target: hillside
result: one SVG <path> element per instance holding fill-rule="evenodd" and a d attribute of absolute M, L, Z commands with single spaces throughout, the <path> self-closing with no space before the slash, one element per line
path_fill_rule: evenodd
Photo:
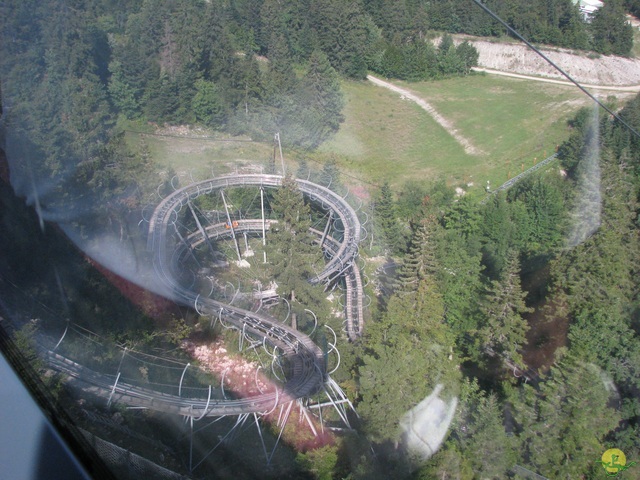
<path fill-rule="evenodd" d="M 578 82 L 593 85 L 635 85 L 640 84 L 640 59 L 588 54 L 583 52 L 579 53 L 569 50 L 554 48 L 542 48 L 543 52 L 555 63 L 563 69 Z M 561 74 L 534 52 L 523 44 L 498 43 L 485 40 L 468 38 L 478 50 L 480 67 L 527 75 L 536 75 L 551 78 L 563 78 Z"/>

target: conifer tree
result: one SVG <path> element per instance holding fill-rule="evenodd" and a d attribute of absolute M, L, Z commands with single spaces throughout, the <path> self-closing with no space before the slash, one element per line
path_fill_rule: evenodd
<path fill-rule="evenodd" d="M 604 381 L 604 373 L 593 364 L 586 363 L 569 351 L 551 370 L 550 375 L 537 389 L 530 385 L 520 386 L 517 390 L 507 389 L 508 397 L 518 429 L 518 438 L 525 466 L 549 478 L 596 478 L 588 475 L 596 470 L 602 471 L 597 462 L 606 449 L 605 436 L 619 425 L 620 414 L 609 405 L 610 394 Z"/>
<path fill-rule="evenodd" d="M 436 246 L 434 236 L 438 225 L 434 216 L 430 216 L 419 222 L 414 233 L 409 246 L 409 250 L 404 260 L 399 276 L 399 290 L 402 292 L 411 292 L 415 290 L 420 281 L 429 276 L 434 276 L 438 270 L 436 255 Z"/>
<path fill-rule="evenodd" d="M 392 191 L 388 182 L 385 182 L 381 188 L 380 193 L 374 205 L 374 217 L 378 227 L 379 231 L 382 236 L 382 242 L 385 248 L 392 254 L 396 254 L 402 251 L 402 238 L 399 228 L 399 224 L 396 217 L 395 208 L 395 203 L 392 195 Z"/>
<path fill-rule="evenodd" d="M 364 58 L 366 48 L 367 35 L 366 26 L 368 17 L 362 10 L 359 2 L 345 2 L 341 0 L 314 0 L 310 5 L 310 22 L 318 46 L 327 56 L 333 67 L 338 71 L 350 77 L 361 79 L 365 78 L 367 67 Z"/>
<path fill-rule="evenodd" d="M 191 106 L 196 120 L 208 126 L 215 127 L 220 126 L 225 116 L 225 106 L 221 97 L 220 89 L 215 83 L 206 81 L 201 79 L 195 82 L 196 92 L 191 102 Z"/>
<path fill-rule="evenodd" d="M 514 228 L 514 224 L 511 218 L 511 210 L 510 205 L 506 200 L 506 196 L 499 192 L 485 205 L 482 217 L 481 229 L 483 248 L 483 262 L 487 267 L 487 272 L 490 277 L 496 279 L 505 266 L 508 250 L 513 247 Z"/>
<path fill-rule="evenodd" d="M 322 286 L 310 284 L 309 280 L 316 276 L 323 268 L 322 256 L 319 248 L 314 244 L 312 235 L 309 230 L 311 225 L 310 214 L 310 207 L 306 204 L 303 196 L 292 176 L 288 175 L 283 179 L 282 184 L 274 196 L 271 205 L 278 223 L 270 228 L 267 244 L 267 257 L 273 268 L 273 276 L 278 285 L 278 293 L 289 301 L 294 312 L 302 312 L 305 307 L 316 310 L 324 308 L 325 301 Z"/>
<path fill-rule="evenodd" d="M 296 177 L 300 179 L 307 180 L 309 177 L 311 172 L 307 161 L 305 158 L 300 158 L 298 161 L 298 167 L 296 171 Z"/>
<path fill-rule="evenodd" d="M 593 49 L 598 52 L 604 54 L 611 54 L 627 56 L 629 55 L 633 46 L 633 28 L 626 18 L 624 9 L 621 0 L 609 0 L 593 14 L 593 18 L 591 22 L 591 30 L 593 37 Z"/>
<path fill-rule="evenodd" d="M 338 75 L 331 65 L 326 55 L 321 50 L 315 50 L 309 58 L 307 71 L 302 79 L 300 91 L 298 95 L 299 109 L 299 121 L 306 132 L 310 145 L 317 146 L 331 134 L 337 131 L 343 119 L 341 112 L 344 104 L 344 100 L 340 87 Z"/>
<path fill-rule="evenodd" d="M 291 61 L 284 36 L 273 33 L 271 36 L 269 46 L 269 66 L 268 70 L 264 76 L 263 84 L 265 89 L 265 99 L 271 101 L 268 103 L 276 105 L 281 101 L 281 97 L 292 92 L 297 83 L 295 73 Z"/>
<path fill-rule="evenodd" d="M 461 73 L 465 74 L 469 74 L 472 67 L 478 66 L 479 53 L 475 47 L 466 40 L 456 47 L 456 53 L 460 59 L 464 68 Z"/>
<path fill-rule="evenodd" d="M 478 334 L 478 338 L 482 347 L 488 349 L 520 365 L 524 364 L 519 349 L 526 341 L 527 323 L 520 314 L 532 311 L 525 303 L 526 292 L 522 292 L 520 280 L 520 266 L 517 252 L 511 249 L 507 256 L 506 265 L 500 279 L 492 281 L 487 289 L 481 309 L 484 318 Z"/>
<path fill-rule="evenodd" d="M 502 407 L 495 394 L 481 395 L 479 401 L 472 406 L 472 410 L 467 418 L 468 424 L 465 434 L 461 441 L 462 448 L 477 478 L 506 478 L 508 473 L 516 462 L 517 457 L 513 443 L 504 430 Z"/>
<path fill-rule="evenodd" d="M 443 295 L 445 306 L 445 319 L 455 333 L 461 338 L 471 331 L 477 330 L 479 318 L 479 307 L 478 303 L 482 290 L 481 271 L 482 273 L 481 255 L 476 251 L 472 253 L 468 251 L 470 240 L 450 230 L 442 233 L 437 239 L 437 259 L 440 266 L 437 277 L 438 285 Z"/>
<path fill-rule="evenodd" d="M 433 278 L 428 277 L 419 282 L 412 294 L 393 296 L 383 318 L 367 327 L 367 349 L 363 356 L 359 374 L 361 401 L 357 409 L 364 419 L 368 433 L 378 440 L 399 438 L 398 424 L 403 415 L 433 390 L 438 383 L 443 384 L 448 395 L 459 381 L 459 372 L 457 364 L 451 355 L 454 337 L 443 320 L 444 310 L 441 295 L 437 292 Z"/>
<path fill-rule="evenodd" d="M 340 175 L 336 160 L 332 157 L 324 164 L 322 169 L 319 174 L 318 183 L 329 188 L 334 191 L 339 192 L 341 188 Z"/>

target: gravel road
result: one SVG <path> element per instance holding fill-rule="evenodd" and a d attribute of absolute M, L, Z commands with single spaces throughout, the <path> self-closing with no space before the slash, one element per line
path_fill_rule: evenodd
<path fill-rule="evenodd" d="M 606 90 L 631 93 L 640 92 L 640 60 L 613 56 L 600 56 L 556 48 L 550 49 L 540 48 L 544 54 L 576 81 L 589 90 Z M 475 46 L 479 53 L 479 66 L 475 70 L 491 74 L 522 78 L 551 83 L 573 85 L 560 73 L 536 53 L 525 45 L 493 42 L 466 36 L 455 36 L 456 43 L 467 40 Z M 368 74 L 367 79 L 372 83 L 400 94 L 402 99 L 413 101 L 422 108 L 462 146 L 467 154 L 478 155 L 483 153 L 458 131 L 452 123 L 440 114 L 426 101 L 410 91 Z"/>
<path fill-rule="evenodd" d="M 640 86 L 640 59 L 611 56 L 601 56 L 557 48 L 540 48 L 543 52 L 548 57 L 576 81 L 594 86 Z M 525 45 L 508 43 L 495 43 L 486 40 L 460 36 L 457 40 L 468 40 L 475 46 L 479 53 L 479 68 L 524 75 L 536 76 L 565 81 L 564 77 L 543 59 Z"/>

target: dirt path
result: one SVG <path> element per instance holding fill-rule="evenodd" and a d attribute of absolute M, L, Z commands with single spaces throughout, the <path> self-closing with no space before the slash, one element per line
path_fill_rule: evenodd
<path fill-rule="evenodd" d="M 451 122 L 438 113 L 435 109 L 423 99 L 414 94 L 410 91 L 368 74 L 367 79 L 376 85 L 383 87 L 400 94 L 403 98 L 408 99 L 414 102 L 422 108 L 440 125 L 462 146 L 467 154 L 476 155 L 484 153 L 473 145 L 471 141 L 460 134 Z"/>
<path fill-rule="evenodd" d="M 538 48 L 552 61 L 578 82 L 591 85 L 608 86 L 631 86 L 640 85 L 640 59 L 575 51 L 555 47 L 539 46 Z M 455 41 L 460 42 L 467 39 L 479 52 L 478 66 L 494 71 L 507 72 L 512 74 L 529 75 L 563 81 L 567 79 L 535 52 L 525 45 L 517 43 L 495 42 L 482 38 L 466 36 L 456 36 Z"/>
<path fill-rule="evenodd" d="M 612 91 L 622 93 L 640 93 L 640 59 L 636 59 L 611 56 L 598 56 L 557 48 L 541 48 L 545 54 L 585 88 L 591 90 Z M 556 84 L 575 86 L 537 54 L 524 45 L 494 42 L 467 36 L 457 35 L 455 39 L 456 44 L 467 39 L 475 46 L 479 53 L 479 67 L 473 70 L 494 75 L 498 75 Z M 408 89 L 402 88 L 368 74 L 367 79 L 376 85 L 389 89 L 414 102 L 422 108 L 462 146 L 467 154 L 478 155 L 484 153 L 459 132 L 452 123 L 437 112 L 434 107 Z"/>
<path fill-rule="evenodd" d="M 478 67 L 472 69 L 477 72 L 483 72 L 495 75 L 505 76 L 549 83 L 572 86 L 576 86 L 573 83 L 567 80 L 558 80 L 514 73 L 501 71 Z M 581 86 L 587 89 L 616 91 L 621 92 L 640 92 L 640 85 L 626 86 L 604 85 L 593 85 L 581 83 Z"/>

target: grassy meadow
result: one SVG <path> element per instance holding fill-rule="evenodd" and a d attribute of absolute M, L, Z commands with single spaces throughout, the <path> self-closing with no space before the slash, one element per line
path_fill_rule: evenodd
<path fill-rule="evenodd" d="M 159 134 L 127 132 L 126 136 L 128 144 L 139 149 L 141 144 L 146 144 L 151 157 L 162 172 L 172 170 L 181 175 L 189 175 L 196 179 L 202 179 L 238 171 L 245 173 L 259 173 L 266 163 L 273 155 L 273 145 L 251 141 L 247 138 L 233 138 L 218 132 L 205 132 L 200 135 L 193 135 L 185 129 L 180 129 L 178 133 L 163 133 Z"/>
<path fill-rule="evenodd" d="M 424 110 L 410 100 L 402 99 L 399 94 L 365 81 L 345 81 L 342 86 L 345 97 L 344 121 L 338 133 L 315 152 L 297 152 L 286 145 L 286 132 L 281 132 L 284 154 L 289 169 L 297 168 L 296 158 L 306 157 L 311 167 L 319 168 L 328 157 L 334 158 L 345 175 L 344 183 L 381 185 L 385 181 L 398 188 L 408 180 L 432 180 L 444 177 L 450 185 L 463 187 L 480 195 L 489 180 L 493 188 L 552 153 L 569 134 L 567 120 L 582 106 L 590 105 L 591 101 L 575 87 L 480 74 L 467 77 L 430 82 L 409 83 L 397 81 L 392 82 L 411 91 L 426 101 L 481 153 L 468 155 L 462 146 Z M 198 178 L 236 171 L 259 172 L 273 155 L 273 145 L 232 138 L 213 132 L 201 137 L 183 133 L 156 135 L 127 134 L 131 144 L 146 143 L 152 157 L 161 169 L 169 169 Z"/>
<path fill-rule="evenodd" d="M 411 179 L 430 179 L 442 175 L 450 184 L 461 185 L 473 182 L 476 187 L 484 187 L 488 179 L 493 186 L 497 186 L 527 167 L 551 154 L 568 134 L 567 120 L 582 106 L 589 105 L 590 100 L 575 88 L 564 86 L 486 75 L 475 75 L 468 77 L 432 82 L 409 83 L 394 81 L 396 85 L 410 90 L 425 100 L 452 124 L 459 133 L 483 153 L 469 156 L 458 142 L 426 112 L 409 100 L 402 100 L 398 94 L 365 82 L 343 84 L 347 99 L 344 124 L 336 136 L 321 147 L 321 151 L 335 153 L 344 158 L 344 167 L 376 183 L 386 180 L 397 186 Z"/>

